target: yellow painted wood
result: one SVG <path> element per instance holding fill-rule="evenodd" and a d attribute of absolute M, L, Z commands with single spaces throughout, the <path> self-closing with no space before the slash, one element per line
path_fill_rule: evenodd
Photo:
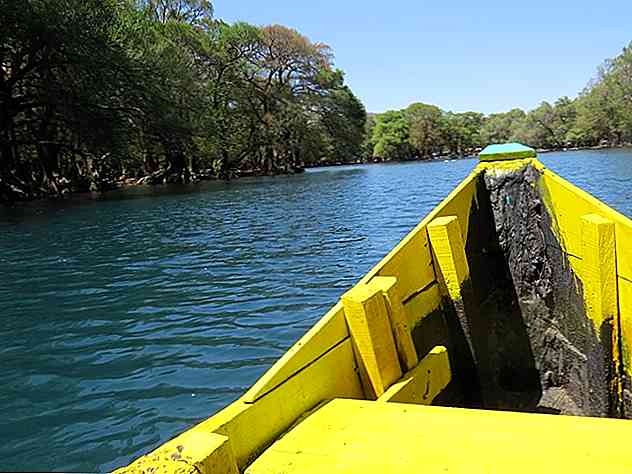
<path fill-rule="evenodd" d="M 471 474 L 508 473 L 517 474 L 602 473 L 615 474 L 632 472 L 632 456 L 626 455 L 632 434 L 632 422 L 624 420 L 452 408 L 405 404 L 347 400 L 334 400 L 316 411 L 275 443 L 245 471 L 249 474 L 314 474 L 359 473 L 437 474 L 454 473 Z"/>
<path fill-rule="evenodd" d="M 157 474 L 238 474 L 237 465 L 228 438 L 218 434 L 191 430 L 166 443 L 150 454 L 139 459 L 128 467 L 113 471 L 117 474 L 144 474 L 148 473 Z"/>
<path fill-rule="evenodd" d="M 461 236 L 468 236 L 470 211 L 476 194 L 476 184 L 478 180 L 480 171 L 475 169 L 472 174 L 461 183 L 448 197 L 442 204 L 428 215 L 423 222 L 428 224 L 438 217 L 457 216 L 460 228 Z"/>
<path fill-rule="evenodd" d="M 451 373 L 447 349 L 443 346 L 436 346 L 421 360 L 417 366 L 408 372 L 397 382 L 390 387 L 378 400 L 381 402 L 392 402 L 422 404 L 430 404 L 441 391 L 447 386 L 451 379 Z"/>
<path fill-rule="evenodd" d="M 360 283 L 367 283 L 376 276 L 394 276 L 399 278 L 404 284 L 409 278 L 402 278 L 391 269 L 398 267 L 392 261 L 402 252 L 409 254 L 408 250 L 403 250 L 414 240 L 413 247 L 419 247 L 419 242 L 427 241 L 426 226 L 437 217 L 453 215 L 458 216 L 462 235 L 467 235 L 468 229 L 470 209 L 476 192 L 476 183 L 483 168 L 477 168 L 466 178 L 408 234 L 403 238 L 401 242 L 361 279 Z M 425 274 L 427 278 L 419 278 L 414 285 L 410 285 L 414 288 L 413 292 L 419 291 L 435 281 L 434 271 L 424 270 L 432 267 L 430 253 L 427 253 L 429 267 L 421 264 L 419 273 Z M 401 293 L 405 299 L 409 291 L 402 291 Z M 418 272 L 413 268 L 409 274 L 414 274 Z M 417 257 L 413 257 L 412 261 L 417 261 Z M 387 270 L 383 270 L 386 265 Z M 405 260 L 409 260 L 407 256 Z"/>
<path fill-rule="evenodd" d="M 367 367 L 363 360 L 361 352 L 356 342 L 353 337 L 350 338 L 352 346 L 354 358 L 357 364 L 357 368 L 358 376 L 361 382 L 361 385 L 363 389 L 363 396 L 362 398 L 370 400 L 376 400 L 378 396 L 375 391 L 369 375 Z"/>
<path fill-rule="evenodd" d="M 462 299 L 461 291 L 461 287 L 464 281 L 469 278 L 469 268 L 465 252 L 465 247 L 458 221 L 457 216 L 447 216 L 434 219 L 428 226 L 428 233 L 436 261 L 449 294 L 452 299 L 457 301 Z"/>
<path fill-rule="evenodd" d="M 616 271 L 615 242 L 615 232 L 613 222 L 595 214 L 587 214 L 581 217 L 582 251 L 582 279 L 587 315 L 593 322 L 599 335 L 603 324 L 609 320 L 611 324 L 617 313 L 617 294 Z"/>
<path fill-rule="evenodd" d="M 172 440 L 173 445 L 182 445 L 185 449 L 189 449 L 188 442 L 192 436 L 203 436 L 215 433 L 228 437 L 238 469 L 242 471 L 254 458 L 304 414 L 322 402 L 336 397 L 363 398 L 363 390 L 358 376 L 350 338 L 348 338 L 278 387 L 253 403 L 246 403 L 241 399 L 233 403 L 213 416 Z M 158 450 L 140 458 L 126 468 L 119 470 L 117 474 L 122 474 L 142 465 L 145 473 L 151 472 L 148 468 L 159 469 L 154 455 Z"/>
<path fill-rule="evenodd" d="M 612 363 L 617 369 L 612 373 L 610 390 L 614 400 L 613 407 L 617 413 L 621 409 L 619 405 L 623 399 L 623 384 L 619 372 L 621 365 L 621 358 L 619 350 L 619 332 L 615 245 L 615 228 L 613 222 L 596 214 L 587 214 L 581 217 L 582 257 L 580 277 L 582 281 L 586 314 L 592 321 L 595 327 L 596 334 L 600 337 L 604 334 L 609 334 L 611 339 L 608 343 L 612 349 Z M 606 324 L 609 330 L 604 331 Z"/>
<path fill-rule="evenodd" d="M 350 338 L 346 340 L 277 388 L 252 404 L 243 404 L 248 407 L 213 430 L 214 431 L 226 435 L 231 441 L 238 466 L 241 470 L 262 449 L 295 422 L 299 417 L 323 401 L 336 397 L 363 398 L 364 394 L 357 373 Z"/>
<path fill-rule="evenodd" d="M 433 281 L 435 277 L 427 235 L 425 231 L 420 231 L 413 234 L 406 244 L 398 248 L 383 265 L 381 269 L 377 272 L 377 276 L 392 276 L 397 278 L 398 292 L 403 301 Z"/>
<path fill-rule="evenodd" d="M 576 276 L 582 280 L 582 274 L 583 266 L 582 261 L 583 259 L 581 257 L 572 255 L 570 254 L 566 254 L 567 257 L 570 265 L 572 269 Z"/>
<path fill-rule="evenodd" d="M 607 462 L 626 463 L 624 442 L 630 434 L 621 432 L 621 426 L 594 424 L 583 419 L 572 418 L 562 426 L 559 421 L 541 421 L 541 415 L 521 415 L 491 412 L 476 415 L 462 410 L 417 413 L 418 406 L 408 404 L 406 413 L 395 416 L 369 413 L 364 407 L 357 429 L 367 435 L 353 432 L 350 441 L 344 441 L 326 430 L 358 411 L 344 407 L 322 427 L 292 448 L 313 459 L 330 459 L 343 472 L 404 472 L 425 462 L 423 472 L 432 472 L 441 459 L 450 461 L 454 472 L 557 472 L 571 470 L 579 472 L 598 461 L 599 470 L 618 471 Z M 380 383 L 385 388 L 405 393 L 405 388 L 422 379 L 421 374 L 406 383 L 409 372 L 400 380 L 394 367 L 399 367 L 391 308 L 401 303 L 409 329 L 439 306 L 440 298 L 428 235 L 433 232 L 430 225 L 436 218 L 444 218 L 446 240 L 456 250 L 449 259 L 436 258 L 438 272 L 444 273 L 441 263 L 452 271 L 452 281 L 463 283 L 470 273 L 464 266 L 464 240 L 468 234 L 469 216 L 480 174 L 501 167 L 518 167 L 530 163 L 542 173 L 539 189 L 554 220 L 554 227 L 574 269 L 583 281 L 591 280 L 603 302 L 607 300 L 609 284 L 602 274 L 592 277 L 584 275 L 586 230 L 582 215 L 597 214 L 614 223 L 623 364 L 627 373 L 631 374 L 632 354 L 629 349 L 632 337 L 632 222 L 546 169 L 535 159 L 501 163 L 482 163 L 377 265 L 361 281 L 361 286 L 376 299 L 357 313 L 382 314 L 363 323 L 372 347 L 385 343 L 390 333 L 390 356 L 375 358 L 373 368 L 389 360 L 397 362 L 381 367 L 383 372 L 393 372 Z M 143 463 L 143 472 L 157 471 L 164 457 L 150 458 L 161 450 L 179 446 L 189 455 L 201 447 L 210 455 L 199 459 L 231 459 L 211 468 L 203 464 L 195 467 L 200 472 L 222 472 L 220 468 L 244 470 L 253 459 L 307 413 L 324 401 L 337 397 L 362 398 L 365 394 L 359 375 L 364 369 L 364 352 L 356 357 L 347 326 L 347 310 L 339 304 L 283 357 L 244 397 L 185 433 L 129 466 L 131 471 Z M 375 278 L 396 277 L 393 295 L 370 285 Z M 290 441 L 297 428 L 309 426 L 311 415 L 278 442 Z M 308 453 L 326 441 L 332 445 L 320 453 Z M 601 450 L 597 453 L 590 452 L 589 463 L 582 457 L 593 445 Z M 358 450 L 346 454 L 341 451 L 345 442 Z M 457 245 L 454 236 L 459 229 L 461 242 Z M 392 402 L 373 405 L 400 406 Z M 525 417 L 536 417 L 537 421 L 527 422 Z M 321 466 L 315 463 L 304 472 Z M 190 464 L 178 461 L 186 470 Z M 546 443 L 535 442 L 539 435 Z"/>
<path fill-rule="evenodd" d="M 274 364 L 247 392 L 244 397 L 245 401 L 252 402 L 279 385 L 317 359 L 338 343 L 349 336 L 342 305 L 338 303 Z"/>
<path fill-rule="evenodd" d="M 419 360 L 413 341 L 410 327 L 407 320 L 401 296 L 398 292 L 399 286 L 395 277 L 376 277 L 371 280 L 370 284 L 380 288 L 386 299 L 387 307 L 392 329 L 401 366 L 403 371 L 408 371 L 417 365 Z"/>
<path fill-rule="evenodd" d="M 542 172 L 541 189 L 547 207 L 553 218 L 554 230 L 560 241 L 564 250 L 571 255 L 581 256 L 582 249 L 581 216 L 588 214 L 598 214 L 614 223 L 616 237 L 616 258 L 617 274 L 632 281 L 632 229 L 632 221 L 609 207 L 586 192 L 575 186 L 544 167 L 538 162 Z M 572 266 L 577 273 L 581 273 L 581 269 Z M 575 263 L 571 259 L 571 264 Z"/>
<path fill-rule="evenodd" d="M 632 373 L 632 282 L 622 278 L 618 278 L 618 296 L 620 323 L 621 339 L 621 357 L 624 368 L 629 377 Z"/>
<path fill-rule="evenodd" d="M 409 327 L 414 329 L 421 320 L 439 308 L 441 301 L 441 297 L 439 289 L 439 285 L 436 283 L 431 285 L 424 290 L 414 296 L 404 304 L 404 309 Z"/>
<path fill-rule="evenodd" d="M 378 397 L 395 381 L 400 378 L 402 374 L 390 321 L 386 300 L 379 285 L 370 282 L 369 284 L 359 284 L 343 295 L 341 299 L 350 334 L 357 348 L 359 356 L 359 363 L 365 368 L 372 391 Z"/>
<path fill-rule="evenodd" d="M 539 169 L 544 168 L 538 160 L 530 158 L 522 159 L 503 161 L 489 162 L 480 162 L 475 169 L 478 172 L 486 171 L 487 172 L 499 172 L 503 173 L 510 171 L 518 170 L 532 164 Z"/>

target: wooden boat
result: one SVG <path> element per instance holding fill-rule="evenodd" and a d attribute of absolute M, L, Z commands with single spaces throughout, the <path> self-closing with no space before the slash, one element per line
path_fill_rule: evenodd
<path fill-rule="evenodd" d="M 532 149 L 516 143 L 486 147 L 475 170 L 325 315 L 238 401 L 118 472 L 250 473 L 313 473 L 576 472 L 632 472 L 632 457 L 627 455 L 627 439 L 632 438 L 631 353 L 632 329 L 632 222 L 542 166 Z"/>

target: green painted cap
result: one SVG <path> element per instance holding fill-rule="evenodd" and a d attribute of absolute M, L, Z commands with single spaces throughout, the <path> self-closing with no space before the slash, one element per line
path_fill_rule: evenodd
<path fill-rule="evenodd" d="M 519 143 L 506 143 L 504 144 L 496 144 L 488 145 L 485 149 L 480 152 L 479 157 L 480 161 L 512 160 L 516 159 L 533 158 L 537 155 L 535 150 Z"/>

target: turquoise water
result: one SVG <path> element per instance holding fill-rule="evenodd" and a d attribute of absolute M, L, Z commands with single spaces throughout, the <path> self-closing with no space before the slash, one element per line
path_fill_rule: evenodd
<path fill-rule="evenodd" d="M 393 246 L 477 164 L 474 160 L 323 168 L 295 176 L 249 179 L 228 183 L 129 189 L 110 193 L 98 200 L 76 199 L 59 203 L 42 202 L 0 210 L 0 310 L 2 314 L 0 360 L 3 387 L 0 393 L 0 471 L 108 471 L 127 462 L 210 415 L 240 395 L 361 276 Z M 632 149 L 548 154 L 540 156 L 545 165 L 632 217 Z"/>

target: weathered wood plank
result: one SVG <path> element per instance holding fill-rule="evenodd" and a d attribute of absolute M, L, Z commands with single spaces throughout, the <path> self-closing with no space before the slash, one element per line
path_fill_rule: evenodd
<path fill-rule="evenodd" d="M 614 223 L 616 236 L 616 258 L 617 274 L 632 281 L 632 229 L 632 221 L 626 217 L 610 208 L 583 190 L 570 183 L 549 170 L 543 169 L 543 178 L 541 182 L 543 196 L 548 209 L 554 220 L 554 229 L 564 250 L 571 255 L 580 256 L 582 251 L 582 225 L 581 216 L 588 214 L 597 214 Z M 572 267 L 578 274 L 582 271 Z M 571 264 L 576 263 L 571 258 Z"/>
<path fill-rule="evenodd" d="M 617 315 L 617 294 L 616 271 L 615 242 L 615 229 L 612 221 L 595 214 L 585 214 L 581 219 L 582 249 L 581 253 L 582 259 L 582 279 L 587 315 L 594 323 L 597 331 L 601 331 L 602 325 L 607 321 L 613 322 Z"/>
<path fill-rule="evenodd" d="M 587 214 L 581 217 L 582 258 L 581 267 L 581 276 L 586 314 L 592 321 L 603 346 L 607 348 L 606 355 L 611 357 L 610 365 L 614 370 L 610 370 L 610 411 L 618 416 L 623 414 L 623 382 L 620 371 L 621 367 L 621 357 L 619 347 L 619 335 L 616 264 L 615 247 L 615 227 L 613 222 L 596 214 Z"/>
<path fill-rule="evenodd" d="M 428 232 L 432 246 L 433 251 L 445 285 L 451 298 L 456 301 L 462 300 L 461 288 L 463 284 L 469 277 L 469 268 L 465 251 L 465 247 L 458 221 L 457 216 L 446 216 L 434 219 L 428 226 Z"/>
<path fill-rule="evenodd" d="M 408 372 L 397 382 L 392 385 L 378 400 L 381 402 L 392 402 L 422 404 L 430 404 L 439 393 L 447 386 L 451 379 L 451 373 L 447 349 L 442 346 L 436 346 L 421 360 L 417 366 Z"/>
<path fill-rule="evenodd" d="M 465 244 L 462 237 L 457 216 L 446 216 L 434 219 L 428 226 L 428 232 L 435 261 L 439 276 L 450 303 L 444 308 L 446 315 L 446 321 L 451 340 L 450 350 L 453 357 L 453 371 L 465 388 L 466 401 L 467 405 L 475 405 L 480 402 L 482 396 L 478 368 L 479 355 L 474 344 L 473 329 L 479 309 L 473 295 L 468 262 L 465 251 Z"/>
<path fill-rule="evenodd" d="M 349 335 L 341 302 L 338 303 L 284 354 L 248 391 L 244 396 L 244 401 L 252 403 L 271 390 L 283 383 L 290 377 L 317 359 Z"/>
<path fill-rule="evenodd" d="M 621 354 L 621 361 L 623 372 L 623 378 L 622 382 L 623 396 L 622 396 L 624 416 L 627 418 L 632 418 L 632 282 L 626 279 L 619 277 L 617 281 L 618 291 L 619 323 L 620 334 L 619 343 L 619 347 Z"/>
<path fill-rule="evenodd" d="M 113 471 L 118 474 L 144 474 L 148 473 L 161 474 L 238 474 L 239 472 L 229 439 L 225 436 L 209 432 L 190 430 L 166 443 L 156 450 L 149 454 L 140 458 L 128 467 Z"/>
<path fill-rule="evenodd" d="M 620 315 L 621 341 L 622 357 L 623 364 L 628 374 L 632 374 L 632 282 L 622 278 L 618 278 L 618 300 Z"/>
<path fill-rule="evenodd" d="M 398 292 L 397 278 L 393 277 L 376 277 L 369 283 L 380 288 L 386 298 L 386 302 L 398 354 L 403 371 L 408 371 L 417 365 L 419 359 L 412 338 L 412 329 L 409 325 L 402 302 L 402 299 Z"/>
<path fill-rule="evenodd" d="M 346 293 L 341 298 L 348 327 L 359 357 L 359 362 L 364 368 L 368 377 L 371 391 L 378 397 L 395 381 L 402 375 L 389 315 L 385 297 L 380 286 L 373 284 L 358 284 Z"/>

